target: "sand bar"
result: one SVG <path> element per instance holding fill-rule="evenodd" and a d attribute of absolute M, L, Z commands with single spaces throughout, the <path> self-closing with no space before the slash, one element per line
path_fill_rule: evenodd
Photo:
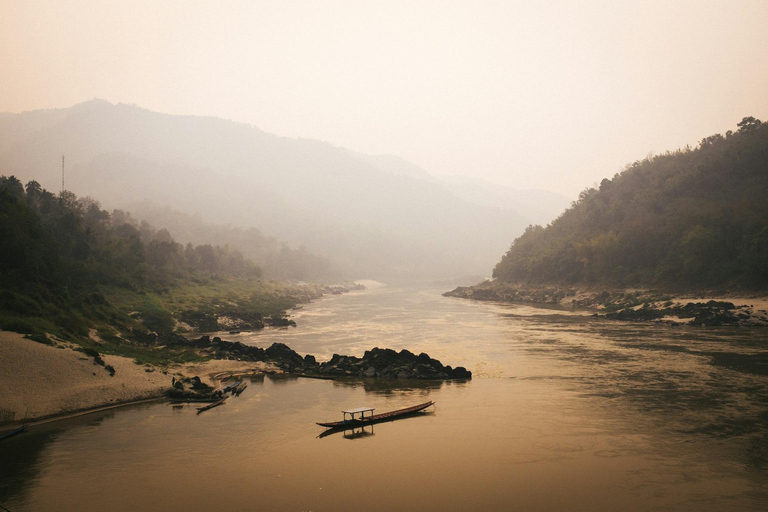
<path fill-rule="evenodd" d="M 0 330 L 0 423 L 11 423 L 70 414 L 74 412 L 159 397 L 171 386 L 171 378 L 180 374 L 186 377 L 197 375 L 209 383 L 216 384 L 214 377 L 229 374 L 243 374 L 278 371 L 267 363 L 224 360 L 216 360 L 200 363 L 172 366 L 166 369 L 136 364 L 132 358 L 102 354 L 105 364 L 115 367 L 115 375 L 111 376 L 104 367 L 95 363 L 93 358 L 70 348 L 58 348 L 26 339 L 20 334 Z"/>

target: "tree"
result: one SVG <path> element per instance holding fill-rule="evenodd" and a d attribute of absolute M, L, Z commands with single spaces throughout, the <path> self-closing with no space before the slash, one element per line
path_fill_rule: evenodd
<path fill-rule="evenodd" d="M 758 119 L 750 116 L 742 119 L 743 120 L 736 125 L 739 127 L 739 132 L 750 132 L 755 130 L 763 123 Z"/>

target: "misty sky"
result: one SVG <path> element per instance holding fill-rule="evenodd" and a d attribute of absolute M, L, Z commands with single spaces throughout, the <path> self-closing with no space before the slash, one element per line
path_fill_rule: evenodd
<path fill-rule="evenodd" d="M 581 189 L 619 171 L 625 164 L 651 153 L 697 143 L 702 137 L 732 129 L 743 116 L 768 117 L 768 1 L 481 1 L 222 1 L 0 1 L 0 111 L 14 112 L 71 105 L 96 97 L 169 113 L 217 116 L 251 124 L 278 135 L 318 139 L 370 154 L 387 153 L 403 156 L 434 174 L 468 174 L 518 188 L 544 188 L 575 196 Z"/>

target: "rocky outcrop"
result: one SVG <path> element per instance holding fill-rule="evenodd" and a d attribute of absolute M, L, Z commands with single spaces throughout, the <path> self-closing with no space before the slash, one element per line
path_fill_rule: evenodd
<path fill-rule="evenodd" d="M 183 345 L 195 348 L 217 359 L 234 359 L 244 361 L 264 361 L 273 363 L 287 372 L 307 376 L 326 378 L 349 377 L 447 380 L 460 379 L 471 379 L 471 372 L 462 367 L 445 366 L 439 361 L 430 357 L 425 352 L 418 355 L 404 349 L 399 352 L 391 349 L 374 348 L 365 352 L 362 358 L 334 354 L 329 361 L 318 363 L 315 357 L 311 355 L 301 356 L 283 343 L 275 343 L 266 349 L 245 345 L 239 342 L 229 342 L 216 337 L 203 336 L 194 340 L 188 340 L 179 336 L 170 344 Z"/>
<path fill-rule="evenodd" d="M 265 323 L 273 327 L 286 327 L 290 326 L 295 327 L 297 325 L 295 321 L 278 315 L 274 315 L 266 319 L 265 318 Z"/>
<path fill-rule="evenodd" d="M 177 316 L 177 326 L 189 331 L 193 330 L 199 333 L 224 331 L 236 332 L 262 330 L 265 326 L 278 327 L 296 327 L 296 322 L 288 317 L 285 311 L 267 316 L 255 311 L 252 304 L 246 303 L 221 302 L 222 303 L 204 305 L 196 309 L 189 309 L 181 311 Z M 347 283 L 338 285 L 307 285 L 296 291 L 288 298 L 295 303 L 310 302 L 327 294 L 338 295 L 352 291 L 364 290 L 365 286 L 353 283 Z M 303 306 L 297 305 L 292 309 L 299 309 Z"/>
<path fill-rule="evenodd" d="M 443 294 L 444 296 L 462 298 L 483 301 L 494 301 L 520 303 L 559 304 L 564 298 L 575 295 L 575 291 L 571 289 L 561 288 L 526 288 L 509 285 L 504 285 L 494 282 L 485 282 L 478 285 L 467 287 L 459 287 Z"/>
<path fill-rule="evenodd" d="M 337 376 L 353 376 L 371 378 L 428 379 L 446 380 L 453 379 L 471 379 L 471 372 L 462 367 L 453 368 L 449 366 L 445 366 L 439 361 L 430 357 L 425 353 L 416 355 L 405 349 L 398 352 L 391 349 L 375 348 L 366 352 L 362 358 L 334 354 L 330 361 L 319 364 L 316 371 L 318 375 Z"/>
<path fill-rule="evenodd" d="M 306 366 L 312 366 L 312 361 L 304 358 L 284 344 L 282 343 L 274 343 L 269 347 L 265 351 L 266 360 L 278 363 L 287 368 L 302 368 Z"/>
<path fill-rule="evenodd" d="M 603 315 L 608 319 L 632 321 L 662 321 L 669 318 L 686 319 L 689 325 L 706 326 L 741 325 L 751 319 L 751 315 L 741 310 L 749 306 L 736 306 L 730 302 L 711 300 L 705 303 L 694 303 L 690 302 L 684 305 L 665 307 L 654 307 L 647 304 L 639 308 L 627 308 Z M 680 323 L 673 320 L 665 320 L 671 323 Z"/>
<path fill-rule="evenodd" d="M 216 391 L 210 386 L 203 382 L 198 375 L 190 378 L 184 378 L 179 380 L 172 378 L 172 387 L 166 392 L 166 396 L 172 400 L 177 401 L 211 401 L 220 399 L 222 395 L 221 391 Z"/>
<path fill-rule="evenodd" d="M 689 302 L 684 305 L 667 292 L 650 290 L 626 290 L 620 289 L 595 291 L 583 290 L 579 292 L 573 289 L 553 287 L 527 288 L 521 285 L 494 281 L 487 281 L 471 287 L 459 287 L 442 295 L 446 296 L 485 301 L 494 301 L 516 303 L 534 303 L 596 311 L 592 316 L 611 320 L 632 321 L 649 321 L 672 324 L 682 324 L 698 326 L 768 326 L 768 313 L 762 309 L 757 309 L 749 305 L 735 305 L 728 301 Z M 714 295 L 725 293 L 721 291 Z"/>

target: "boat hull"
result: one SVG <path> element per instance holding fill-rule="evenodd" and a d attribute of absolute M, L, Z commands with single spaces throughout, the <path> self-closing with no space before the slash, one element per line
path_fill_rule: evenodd
<path fill-rule="evenodd" d="M 430 401 L 418 405 L 398 410 L 371 416 L 367 418 L 332 422 L 318 422 L 317 425 L 329 428 L 350 428 L 378 423 L 407 417 L 434 405 L 435 401 Z"/>
<path fill-rule="evenodd" d="M 227 399 L 229 397 L 225 397 L 221 399 L 206 406 L 197 408 L 198 414 L 199 414 L 206 411 L 223 404 Z"/>
<path fill-rule="evenodd" d="M 19 434 L 24 432 L 27 430 L 27 426 L 23 424 L 23 426 L 16 428 L 12 430 L 0 433 L 0 440 Z"/>

